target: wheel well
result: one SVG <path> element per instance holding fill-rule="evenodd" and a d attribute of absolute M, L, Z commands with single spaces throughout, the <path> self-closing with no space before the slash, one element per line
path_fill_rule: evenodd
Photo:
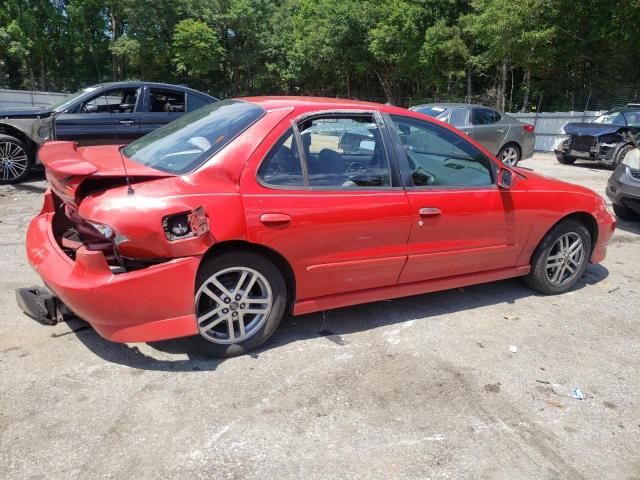
<path fill-rule="evenodd" d="M 591 214 L 584 212 L 574 212 L 562 218 L 549 228 L 545 234 L 542 238 L 543 240 L 548 232 L 552 230 L 555 226 L 568 219 L 573 219 L 578 221 L 584 225 L 587 229 L 591 237 L 591 250 L 590 255 L 594 248 L 597 241 L 598 235 L 598 228 L 597 223 L 595 219 Z"/>
<path fill-rule="evenodd" d="M 291 313 L 295 300 L 296 286 L 294 273 L 288 261 L 279 253 L 267 247 L 245 241 L 234 240 L 232 241 L 227 241 L 215 244 L 206 252 L 202 259 L 201 264 L 210 257 L 231 251 L 248 251 L 256 253 L 265 257 L 275 264 L 282 273 L 287 286 L 287 307 Z"/>
<path fill-rule="evenodd" d="M 38 146 L 28 135 L 23 132 L 17 128 L 10 125 L 4 124 L 0 124 L 0 134 L 8 135 L 16 138 L 24 142 L 27 147 L 31 152 L 34 156 Z"/>

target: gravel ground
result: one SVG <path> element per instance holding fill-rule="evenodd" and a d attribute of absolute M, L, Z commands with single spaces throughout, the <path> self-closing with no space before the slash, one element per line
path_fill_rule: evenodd
<path fill-rule="evenodd" d="M 16 305 L 13 289 L 41 283 L 26 261 L 23 240 L 27 223 L 39 210 L 45 182 L 38 178 L 17 187 L 0 186 L 0 430 L 0 478 L 252 478 L 345 478 L 640 479 L 640 338 L 639 265 L 640 223 L 620 222 L 604 264 L 590 267 L 576 289 L 563 295 L 548 298 L 531 293 L 518 279 L 343 309 L 286 320 L 267 346 L 253 355 L 222 361 L 193 356 L 182 341 L 123 345 L 106 342 L 79 320 L 47 328 L 25 317 Z M 551 155 L 537 155 L 522 165 L 590 187 L 602 195 L 609 172 L 590 165 L 559 166 Z M 556 396 L 547 382 L 580 387 L 586 398 L 582 401 Z"/>

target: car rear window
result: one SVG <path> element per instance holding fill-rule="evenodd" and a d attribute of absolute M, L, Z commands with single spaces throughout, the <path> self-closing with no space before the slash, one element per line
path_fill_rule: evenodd
<path fill-rule="evenodd" d="M 265 114 L 263 109 L 252 103 L 235 100 L 226 100 L 200 108 L 133 142 L 121 151 L 128 158 L 144 165 L 163 171 L 179 175 L 190 172 L 204 163 Z"/>
<path fill-rule="evenodd" d="M 417 108 L 413 109 L 419 113 L 427 115 L 435 118 L 439 116 L 448 110 L 447 108 L 438 106 L 429 106 L 427 107 L 415 107 Z"/>

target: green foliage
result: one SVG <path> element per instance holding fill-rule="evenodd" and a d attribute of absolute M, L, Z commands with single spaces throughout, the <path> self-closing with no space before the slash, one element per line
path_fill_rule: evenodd
<path fill-rule="evenodd" d="M 543 98 L 542 108 L 584 108 L 588 98 L 592 108 L 606 108 L 624 94 L 627 101 L 640 96 L 640 34 L 640 0 L 619 0 L 615 2 L 578 2 L 566 0 L 3 0 L 0 4 L 0 87 L 45 89 L 69 91 L 104 80 L 132 78 L 187 83 L 221 97 L 255 94 L 306 94 L 353 97 L 405 104 L 426 99 L 461 99 L 466 95 L 507 108 L 531 108 Z"/>
<path fill-rule="evenodd" d="M 206 77 L 219 68 L 219 62 L 224 52 L 216 32 L 205 23 L 197 20 L 188 19 L 180 22 L 176 25 L 173 35 L 172 49 L 174 53 L 172 60 L 178 74 L 184 74 L 189 78 L 204 81 Z"/>

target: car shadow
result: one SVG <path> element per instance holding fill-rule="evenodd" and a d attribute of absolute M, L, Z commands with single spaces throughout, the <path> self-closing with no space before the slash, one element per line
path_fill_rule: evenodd
<path fill-rule="evenodd" d="M 623 220 L 616 216 L 617 226 L 616 224 L 616 229 L 633 234 L 640 235 L 640 220 Z"/>
<path fill-rule="evenodd" d="M 48 187 L 48 183 L 45 182 L 45 177 L 44 170 L 36 169 L 30 172 L 26 179 L 20 183 L 10 185 L 11 188 L 15 190 L 25 192 L 27 193 L 42 194 L 46 191 Z"/>
<path fill-rule="evenodd" d="M 413 320 L 429 321 L 438 316 L 499 304 L 512 304 L 523 298 L 533 296 L 544 296 L 531 291 L 519 278 L 385 301 L 376 302 L 296 317 L 287 316 L 273 336 L 262 347 L 248 354 L 251 358 L 258 358 L 267 351 L 282 348 L 295 342 L 322 337 L 338 345 L 345 345 L 349 342 L 342 337 L 346 335 Z M 102 338 L 84 322 L 74 319 L 68 322 L 72 332 L 92 352 L 106 361 L 142 370 L 179 372 L 214 371 L 223 362 L 229 360 L 212 357 L 197 347 L 197 343 L 188 338 L 148 343 L 143 345 L 113 343 Z M 589 265 L 586 272 L 573 289 L 575 291 L 600 282 L 608 277 L 609 271 L 601 265 Z M 187 358 L 170 358 L 174 356 Z"/>
<path fill-rule="evenodd" d="M 584 161 L 577 160 L 572 166 L 576 167 L 590 170 L 595 171 L 608 171 L 613 172 L 613 170 L 605 165 L 591 161 L 586 160 Z"/>

